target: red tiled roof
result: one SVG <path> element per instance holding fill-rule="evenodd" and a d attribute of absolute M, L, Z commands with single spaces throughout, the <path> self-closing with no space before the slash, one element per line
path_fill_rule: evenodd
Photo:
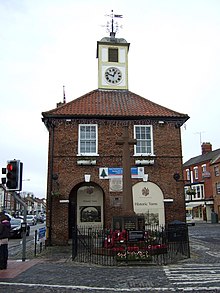
<path fill-rule="evenodd" d="M 179 118 L 184 120 L 188 120 L 189 116 L 186 114 L 182 114 L 162 106 L 129 91 L 123 90 L 104 90 L 96 89 L 80 97 L 54 109 L 46 112 L 42 113 L 43 117 L 59 118 L 63 117 L 68 118 L 74 117 L 77 118 L 90 116 L 100 118 L 110 117 L 114 118 L 119 117 L 129 117 L 133 118 L 137 117 L 150 117 Z"/>

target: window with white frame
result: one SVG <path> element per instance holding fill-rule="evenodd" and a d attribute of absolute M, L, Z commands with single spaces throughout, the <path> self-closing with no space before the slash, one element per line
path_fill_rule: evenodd
<path fill-rule="evenodd" d="M 216 193 L 219 194 L 220 194 L 220 182 L 217 182 L 216 185 Z"/>
<path fill-rule="evenodd" d="M 98 139 L 97 125 L 95 124 L 80 124 L 79 127 L 79 131 L 78 150 L 78 154 L 81 155 L 97 155 L 98 151 L 97 149 L 98 143 L 97 145 Z"/>
<path fill-rule="evenodd" d="M 185 199 L 186 200 L 191 200 L 191 195 L 187 193 L 187 192 L 189 188 L 188 187 L 184 187 Z"/>
<path fill-rule="evenodd" d="M 201 185 L 200 189 L 201 187 L 201 198 L 204 199 L 204 185 Z"/>
<path fill-rule="evenodd" d="M 195 195 L 193 195 L 193 199 L 204 199 L 204 186 L 201 184 L 197 184 L 199 185 L 194 185 L 193 188 L 195 191 Z"/>
<path fill-rule="evenodd" d="M 201 190 L 200 186 L 196 186 L 196 190 L 197 198 L 201 198 Z"/>
<path fill-rule="evenodd" d="M 197 179 L 198 179 L 198 167 L 194 167 L 194 178 Z"/>
<path fill-rule="evenodd" d="M 153 155 L 153 141 L 152 126 L 150 125 L 135 125 L 134 128 L 134 134 L 136 141 L 137 139 L 137 143 L 135 146 L 135 155 Z"/>
<path fill-rule="evenodd" d="M 190 170 L 188 169 L 186 169 L 186 180 L 189 181 L 190 181 Z"/>
<path fill-rule="evenodd" d="M 197 199 L 197 195 L 196 190 L 197 192 L 196 188 L 195 184 L 192 188 L 192 190 L 196 193 L 192 194 L 192 199 Z"/>
<path fill-rule="evenodd" d="M 204 199 L 204 185 L 202 184 L 195 184 L 197 185 L 189 186 L 184 187 L 185 193 L 185 200 L 193 200 Z"/>
<path fill-rule="evenodd" d="M 215 176 L 219 176 L 220 172 L 219 174 L 219 166 L 214 166 L 214 172 Z"/>
<path fill-rule="evenodd" d="M 205 173 L 206 171 L 206 164 L 203 164 L 202 167 L 202 173 Z"/>

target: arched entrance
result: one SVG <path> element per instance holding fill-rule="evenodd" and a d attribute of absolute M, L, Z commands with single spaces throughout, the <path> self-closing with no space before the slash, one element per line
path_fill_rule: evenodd
<path fill-rule="evenodd" d="M 154 183 L 150 182 L 139 182 L 133 186 L 133 195 L 134 213 L 144 215 L 146 224 L 156 224 L 163 225 L 165 224 L 164 199 L 163 193 L 159 186 Z"/>
<path fill-rule="evenodd" d="M 70 194 L 69 207 L 69 235 L 71 238 L 72 232 L 72 227 L 76 226 L 83 227 L 103 227 L 104 223 L 104 213 L 103 209 L 104 205 L 103 200 L 104 202 L 103 190 L 96 184 L 92 183 L 87 183 L 83 182 L 85 183 L 80 184 L 73 188 Z"/>

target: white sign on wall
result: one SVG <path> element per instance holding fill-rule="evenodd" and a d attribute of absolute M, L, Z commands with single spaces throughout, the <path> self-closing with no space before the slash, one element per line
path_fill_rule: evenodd
<path fill-rule="evenodd" d="M 88 186 L 87 185 L 79 188 L 77 192 L 77 224 L 81 226 L 82 227 L 86 226 L 97 227 L 97 225 L 102 226 L 103 226 L 103 193 L 100 187 Z"/>
<path fill-rule="evenodd" d="M 136 214 L 140 214 L 144 215 L 146 224 L 156 224 L 163 225 L 165 224 L 164 203 L 164 197 L 162 191 L 159 187 L 159 186 L 151 182 L 139 182 L 133 186 L 133 196 L 134 210 Z"/>
<path fill-rule="evenodd" d="M 108 176 L 108 168 L 99 168 L 99 178 L 102 179 L 109 179 Z"/>
<path fill-rule="evenodd" d="M 122 178 L 110 178 L 109 183 L 109 191 L 112 192 L 122 192 L 123 188 L 123 185 Z"/>

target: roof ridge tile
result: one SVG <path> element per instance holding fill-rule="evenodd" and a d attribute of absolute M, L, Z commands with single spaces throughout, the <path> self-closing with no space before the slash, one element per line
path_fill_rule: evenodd
<path fill-rule="evenodd" d="M 153 117 L 176 118 L 184 120 L 184 122 L 189 119 L 188 115 L 177 112 L 151 101 L 143 97 L 128 90 L 108 90 L 96 89 L 77 98 L 54 109 L 42 113 L 43 117 L 65 117 L 69 118 L 70 116 L 75 117 L 85 116 L 112 117 Z"/>

